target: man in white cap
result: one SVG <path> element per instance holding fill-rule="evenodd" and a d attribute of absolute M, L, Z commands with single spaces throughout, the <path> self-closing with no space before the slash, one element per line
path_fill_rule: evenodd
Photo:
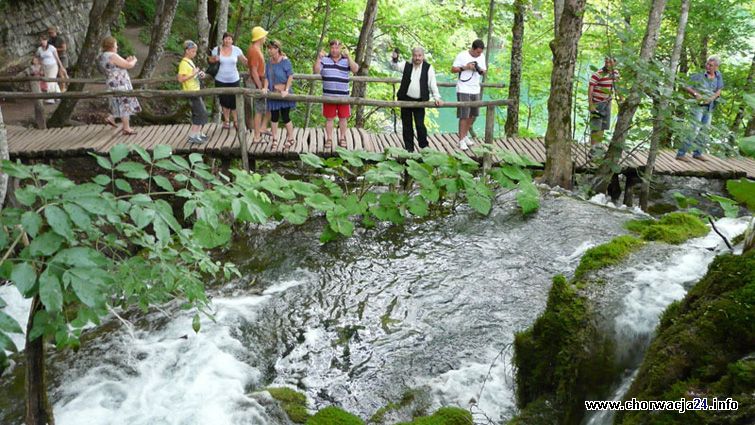
<path fill-rule="evenodd" d="M 267 91 L 267 83 L 265 75 L 265 62 L 262 50 L 268 32 L 260 26 L 257 26 L 252 29 L 252 42 L 247 51 L 247 59 L 250 72 L 250 80 L 254 84 L 255 88 L 263 91 L 263 93 Z M 257 143 L 261 141 L 262 129 L 267 128 L 267 120 L 266 99 L 262 98 L 255 98 L 255 110 L 253 122 L 254 134 L 253 143 Z"/>

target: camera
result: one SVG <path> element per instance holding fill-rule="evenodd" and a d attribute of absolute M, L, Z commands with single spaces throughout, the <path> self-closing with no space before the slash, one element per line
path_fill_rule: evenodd
<path fill-rule="evenodd" d="M 473 62 L 475 70 L 475 71 L 479 73 L 481 76 L 483 73 L 483 71 L 481 70 L 477 61 L 475 61 Z"/>

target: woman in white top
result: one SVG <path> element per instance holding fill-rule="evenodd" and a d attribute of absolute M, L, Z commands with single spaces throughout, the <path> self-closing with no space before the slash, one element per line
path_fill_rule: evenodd
<path fill-rule="evenodd" d="M 221 48 L 215 47 L 212 51 L 212 56 L 207 60 L 211 63 L 220 63 L 218 72 L 215 77 L 215 87 L 240 87 L 240 76 L 237 67 L 238 60 L 246 66 L 247 62 L 246 58 L 241 49 L 233 44 L 233 36 L 227 32 L 223 34 Z M 235 95 L 219 95 L 222 110 L 224 123 L 223 122 L 223 129 L 230 129 L 229 114 L 233 117 L 234 126 L 238 129 Z"/>
<path fill-rule="evenodd" d="M 69 78 L 62 64 L 55 47 L 48 43 L 48 35 L 43 33 L 40 37 L 40 45 L 36 52 L 36 56 L 40 59 L 44 72 L 44 76 L 48 78 L 57 78 L 59 70 L 63 78 Z M 57 82 L 47 82 L 47 93 L 60 93 L 61 91 Z M 47 99 L 45 103 L 54 103 L 58 100 L 52 99 Z"/>

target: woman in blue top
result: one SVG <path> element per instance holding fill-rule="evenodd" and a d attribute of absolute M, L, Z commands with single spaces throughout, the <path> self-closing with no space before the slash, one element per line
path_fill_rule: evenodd
<path fill-rule="evenodd" d="M 222 38 L 222 45 L 212 50 L 212 56 L 207 60 L 211 63 L 220 63 L 218 72 L 215 77 L 215 87 L 240 87 L 240 76 L 238 71 L 237 64 L 241 58 L 240 62 L 247 66 L 247 61 L 242 50 L 233 44 L 233 36 L 226 32 Z M 219 95 L 223 116 L 223 129 L 230 129 L 229 114 L 233 117 L 234 126 L 238 129 L 235 95 Z"/>
<path fill-rule="evenodd" d="M 280 41 L 274 40 L 268 44 L 268 51 L 270 59 L 267 63 L 266 68 L 266 77 L 268 81 L 268 91 L 279 93 L 285 98 L 290 92 L 293 80 L 293 68 L 291 63 L 281 50 L 281 45 Z M 290 110 L 295 107 L 296 103 L 292 101 L 284 100 L 270 99 L 268 102 L 268 110 L 271 114 L 271 119 L 272 141 L 271 149 L 277 149 L 277 135 L 278 123 L 279 119 L 286 127 L 287 137 L 283 150 L 286 151 L 292 147 L 295 141 L 293 134 L 293 126 L 290 119 Z"/>

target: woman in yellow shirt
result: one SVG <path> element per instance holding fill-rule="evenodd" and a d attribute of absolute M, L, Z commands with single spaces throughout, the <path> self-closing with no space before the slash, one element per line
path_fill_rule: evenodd
<path fill-rule="evenodd" d="M 190 40 L 184 41 L 184 56 L 179 64 L 177 80 L 181 83 L 183 91 L 200 91 L 200 79 L 205 78 L 205 73 L 194 65 L 192 59 L 196 56 L 197 50 L 197 44 Z M 190 97 L 192 115 L 191 120 L 192 124 L 188 139 L 188 143 L 195 143 L 200 144 L 207 141 L 207 136 L 201 133 L 201 127 L 208 123 L 208 116 L 206 108 L 202 99 L 200 96 Z"/>

